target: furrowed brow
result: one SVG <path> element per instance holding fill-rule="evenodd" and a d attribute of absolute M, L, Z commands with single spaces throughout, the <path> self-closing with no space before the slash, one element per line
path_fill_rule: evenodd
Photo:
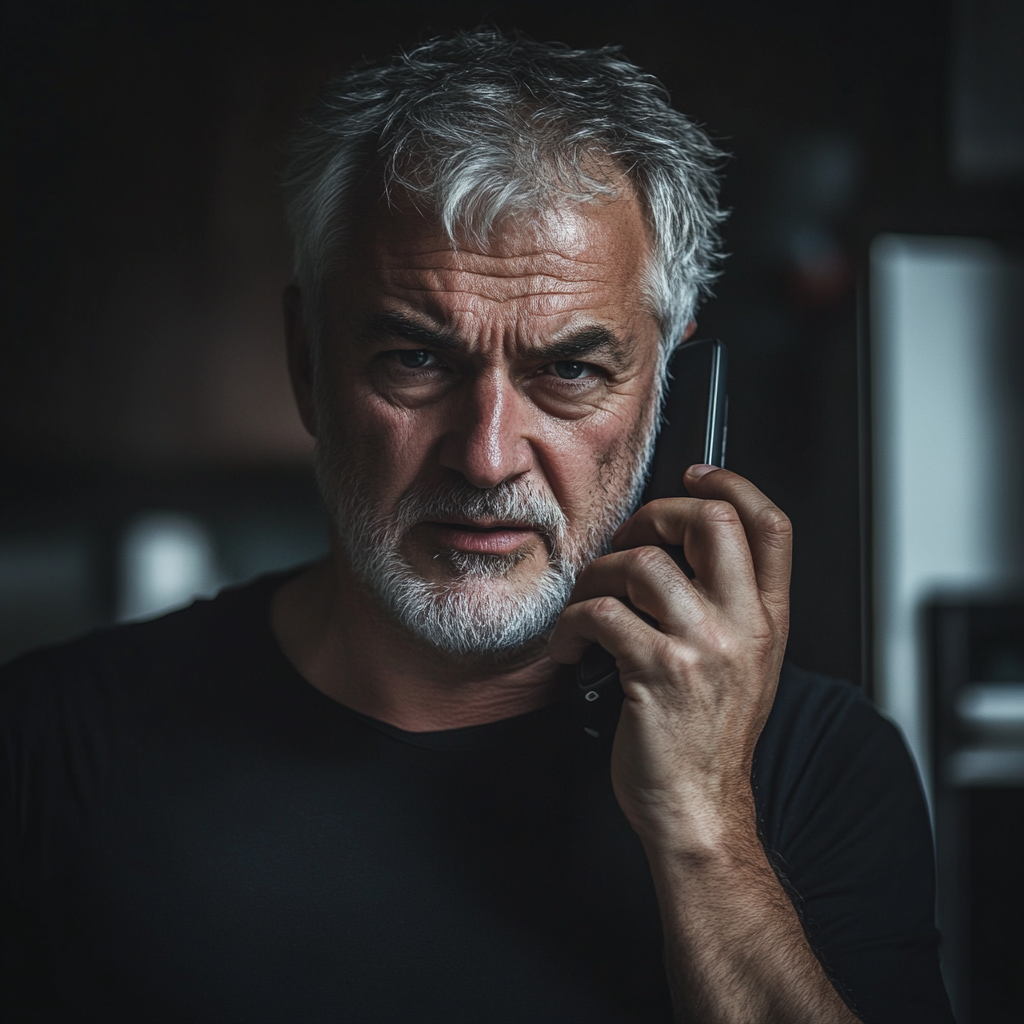
<path fill-rule="evenodd" d="M 366 325 L 363 334 L 366 339 L 371 341 L 389 337 L 403 340 L 435 349 L 450 350 L 465 347 L 465 342 L 449 332 L 434 330 L 403 314 L 392 311 L 384 311 L 373 316 Z"/>
<path fill-rule="evenodd" d="M 617 365 L 623 365 L 626 361 L 626 344 L 610 330 L 604 327 L 595 326 L 582 329 L 562 340 L 530 350 L 534 358 L 556 361 L 576 360 L 600 351 L 606 351 Z"/>
<path fill-rule="evenodd" d="M 597 325 L 580 329 L 562 340 L 531 348 L 527 354 L 532 359 L 548 361 L 565 361 L 581 359 L 596 352 L 607 352 L 618 369 L 626 365 L 629 346 L 608 328 Z M 447 351 L 465 349 L 467 343 L 456 334 L 441 330 L 435 330 L 401 313 L 394 311 L 384 311 L 374 315 L 367 324 L 362 335 L 369 341 L 377 341 L 384 338 L 395 338 L 428 348 Z"/>

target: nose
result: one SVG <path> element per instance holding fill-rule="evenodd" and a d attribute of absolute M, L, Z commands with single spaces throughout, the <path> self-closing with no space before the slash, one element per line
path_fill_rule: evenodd
<path fill-rule="evenodd" d="M 533 457 L 527 431 L 529 418 L 526 400 L 500 370 L 496 369 L 465 383 L 452 410 L 453 423 L 442 439 L 440 458 L 443 465 L 462 474 L 468 482 L 481 489 L 491 488 L 525 473 L 531 468 Z"/>

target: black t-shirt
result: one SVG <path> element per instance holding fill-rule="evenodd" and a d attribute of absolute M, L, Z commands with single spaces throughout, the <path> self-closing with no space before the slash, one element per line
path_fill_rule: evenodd
<path fill-rule="evenodd" d="M 334 703 L 302 679 L 276 646 L 269 624 L 269 600 L 280 578 L 268 578 L 150 623 L 120 627 L 17 660 L 0 673 L 0 871 L 3 924 L 2 994 L 9 1019 L 398 1022 L 665 1022 L 671 1019 L 658 910 L 646 860 L 611 791 L 606 750 L 584 736 L 563 704 L 488 725 L 425 734 L 404 732 Z M 915 772 L 895 731 L 853 688 L 787 667 L 757 753 L 753 782 L 765 844 L 792 892 L 825 968 L 868 1024 L 951 1021 L 938 967 L 930 829 Z"/>

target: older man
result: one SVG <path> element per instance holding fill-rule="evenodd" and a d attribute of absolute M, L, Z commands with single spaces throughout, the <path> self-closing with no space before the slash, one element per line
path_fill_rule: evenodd
<path fill-rule="evenodd" d="M 301 416 L 317 442 L 317 475 L 335 527 L 331 557 L 298 572 L 260 581 L 152 623 L 114 629 L 13 664 L 3 693 L 4 1000 L 19 1017 L 92 1019 L 414 1021 L 660 1021 L 850 1022 L 950 1020 L 936 960 L 929 828 L 913 770 L 896 735 L 852 689 L 784 667 L 791 530 L 785 517 L 745 479 L 704 465 L 686 471 L 690 495 L 636 508 L 649 461 L 667 356 L 693 329 L 696 303 L 715 274 L 717 153 L 700 130 L 668 106 L 657 83 L 611 51 L 573 51 L 484 32 L 443 40 L 333 82 L 294 139 L 285 190 L 296 247 L 296 282 L 285 296 L 290 367 Z M 615 656 L 626 695 L 611 755 L 573 727 L 564 700 L 574 661 L 595 641 Z M 695 573 L 690 580 L 659 545 L 681 544 Z"/>

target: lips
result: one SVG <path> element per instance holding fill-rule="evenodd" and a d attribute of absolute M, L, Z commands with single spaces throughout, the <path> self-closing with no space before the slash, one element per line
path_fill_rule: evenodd
<path fill-rule="evenodd" d="M 434 535 L 441 546 L 470 553 L 497 554 L 509 554 L 539 535 L 535 527 L 525 525 L 483 521 L 479 522 L 456 521 L 452 522 L 429 522 L 424 524 Z"/>

